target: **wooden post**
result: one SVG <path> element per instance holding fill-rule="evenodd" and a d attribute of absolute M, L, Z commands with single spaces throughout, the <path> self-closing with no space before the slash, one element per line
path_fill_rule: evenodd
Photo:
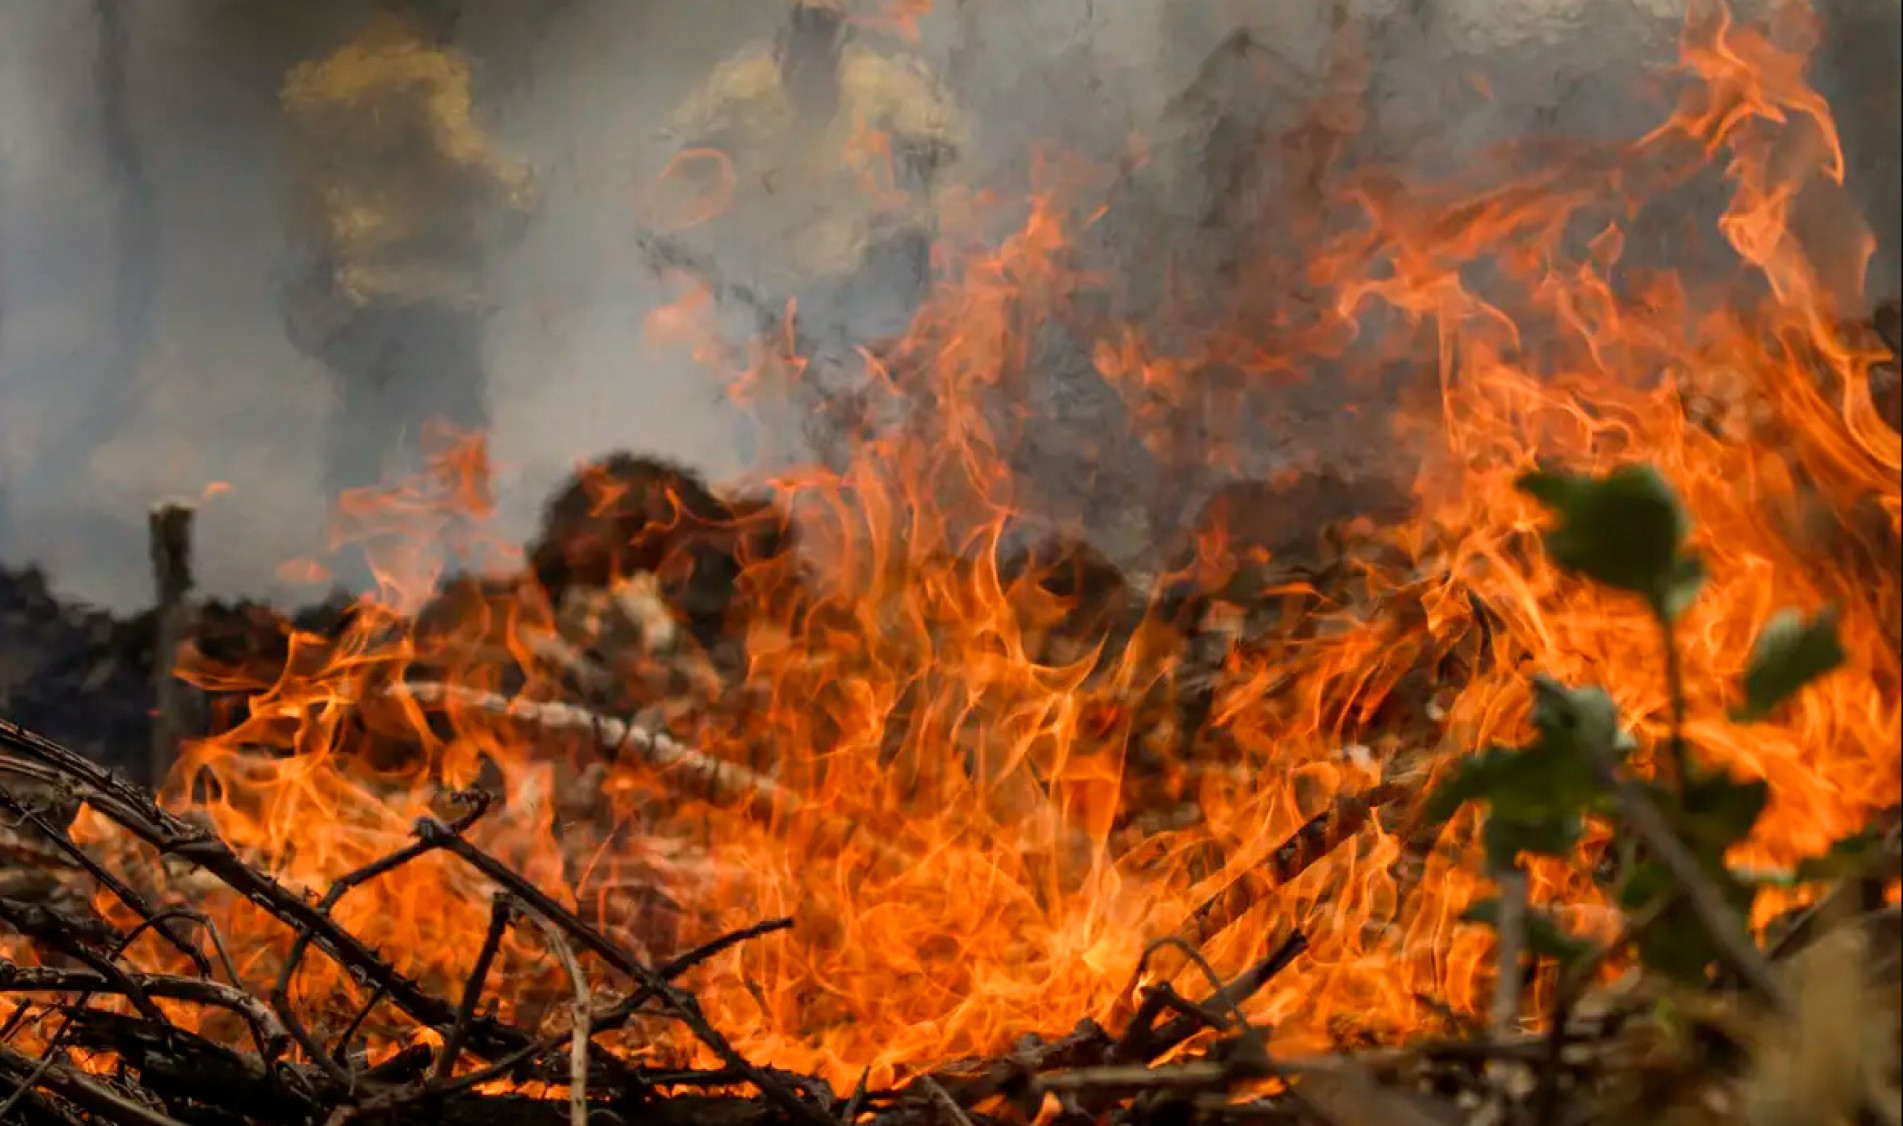
<path fill-rule="evenodd" d="M 149 514 L 150 555 L 155 579 L 157 613 L 153 660 L 153 706 L 148 780 L 156 791 L 164 782 L 173 764 L 180 739 L 184 736 L 188 701 L 184 686 L 176 675 L 176 653 L 184 638 L 189 616 L 188 596 L 192 586 L 190 551 L 194 507 L 184 502 L 170 501 L 156 505 Z"/>

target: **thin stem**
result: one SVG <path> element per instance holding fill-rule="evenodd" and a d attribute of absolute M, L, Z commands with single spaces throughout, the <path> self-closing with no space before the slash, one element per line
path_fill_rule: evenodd
<path fill-rule="evenodd" d="M 498 951 L 513 914 L 512 901 L 506 893 L 498 893 L 494 898 L 489 926 L 467 979 L 455 1023 L 447 1035 L 433 1070 L 432 1081 L 439 1082 L 450 1075 L 465 1043 L 470 1025 L 476 1013 L 491 964 Z"/>
<path fill-rule="evenodd" d="M 1704 870 L 1694 853 L 1676 836 L 1666 817 L 1637 786 L 1619 778 L 1610 755 L 1601 755 L 1594 765 L 1602 784 L 1616 796 L 1623 821 L 1649 851 L 1675 878 L 1700 922 L 1714 942 L 1721 960 L 1748 985 L 1769 1001 L 1780 1014 L 1788 1016 L 1793 1010 L 1792 997 L 1752 939 L 1744 921 Z"/>
<path fill-rule="evenodd" d="M 1686 896 L 1683 888 L 1673 888 L 1628 920 L 1615 938 L 1591 950 L 1562 970 L 1556 986 L 1554 1003 L 1547 1030 L 1537 1086 L 1533 1098 L 1539 1123 L 1555 1121 L 1559 1112 L 1560 1082 L 1564 1049 L 1575 1007 L 1607 961 L 1615 954 L 1636 942 Z"/>
<path fill-rule="evenodd" d="M 1517 1031 L 1521 1015 L 1521 1000 L 1523 988 L 1522 955 L 1524 951 L 1529 888 L 1527 874 L 1516 866 L 1506 871 L 1497 873 L 1495 878 L 1500 890 L 1498 924 L 1498 971 L 1490 1015 L 1491 1032 L 1497 1037 L 1504 1038 Z"/>
<path fill-rule="evenodd" d="M 1690 779 L 1689 757 L 1685 734 L 1688 710 L 1681 656 L 1674 617 L 1659 606 L 1656 610 L 1661 629 L 1670 712 L 1670 725 L 1667 743 L 1667 756 L 1670 766 L 1670 784 L 1682 792 Z"/>
<path fill-rule="evenodd" d="M 547 945 L 560 962 L 570 980 L 574 995 L 570 1045 L 570 1064 L 568 1080 L 568 1096 L 571 1126 L 587 1126 L 589 1116 L 587 1103 L 589 1046 L 591 1031 L 592 994 L 571 946 L 555 923 L 540 915 L 530 915 L 531 921 L 541 932 Z"/>
<path fill-rule="evenodd" d="M 346 1059 L 351 1041 L 369 1015 L 385 997 L 385 990 L 380 984 L 372 992 L 370 997 L 358 1011 L 337 1039 L 330 1053 L 332 1057 L 341 1061 Z"/>

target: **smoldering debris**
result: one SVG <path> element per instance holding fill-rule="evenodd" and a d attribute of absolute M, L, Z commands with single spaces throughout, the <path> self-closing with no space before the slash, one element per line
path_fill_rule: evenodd
<path fill-rule="evenodd" d="M 36 570 L 0 571 L 0 712 L 36 729 L 48 732 L 100 763 L 141 771 L 148 730 L 155 618 L 151 613 L 123 620 L 101 609 L 63 602 L 53 594 L 44 575 Z"/>

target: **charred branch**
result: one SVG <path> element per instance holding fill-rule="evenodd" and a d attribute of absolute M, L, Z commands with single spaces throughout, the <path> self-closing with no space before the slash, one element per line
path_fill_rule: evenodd
<path fill-rule="evenodd" d="M 203 828 L 184 821 L 160 808 L 146 791 L 108 773 L 64 747 L 0 719 L 0 760 L 9 769 L 53 785 L 70 787 L 80 799 L 158 852 L 202 869 L 288 925 L 367 986 L 382 989 L 390 1001 L 426 1027 L 446 1029 L 454 1025 L 455 1009 L 446 1001 L 427 992 L 307 900 L 243 861 L 227 844 Z M 527 1038 L 492 1021 L 478 1020 L 471 1031 L 471 1046 L 496 1056 L 521 1047 Z"/>
<path fill-rule="evenodd" d="M 153 716 L 149 783 L 156 789 L 163 785 L 176 755 L 178 746 L 188 729 L 188 690 L 177 677 L 176 658 L 187 631 L 189 616 L 188 597 L 192 587 L 191 552 L 192 507 L 178 503 L 167 503 L 154 508 L 149 516 L 151 557 L 157 602 L 153 665 Z"/>

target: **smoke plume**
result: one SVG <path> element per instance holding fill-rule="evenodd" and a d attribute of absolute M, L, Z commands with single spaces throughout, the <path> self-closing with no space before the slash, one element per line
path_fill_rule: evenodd
<path fill-rule="evenodd" d="M 288 596 L 278 565 L 319 550 L 328 502 L 319 487 L 322 428 L 333 391 L 326 374 L 286 342 L 278 291 L 291 258 L 277 88 L 288 66 L 336 46 L 368 10 L 367 0 L 99 0 L 95 4 L 0 0 L 0 561 L 43 564 L 60 591 L 120 607 L 148 601 L 143 514 L 162 496 L 203 497 L 197 552 L 200 584 L 213 593 Z M 1152 237 L 1190 254 L 1209 206 L 1208 129 L 1182 99 L 1222 44 L 1246 29 L 1254 78 L 1210 78 L 1262 119 L 1291 118 L 1324 81 L 1328 47 L 1344 20 L 1358 27 L 1369 58 L 1362 155 L 1433 170 L 1495 140 L 1534 134 L 1627 137 L 1657 120 L 1656 79 L 1672 56 L 1682 5 L 1666 0 L 1251 0 L 1222 4 L 1204 0 L 940 0 L 919 25 L 919 52 L 959 94 L 977 140 L 974 174 L 1008 192 L 1026 183 L 1036 146 L 1053 141 L 1110 166 L 1142 135 L 1155 157 L 1133 194 L 1145 220 L 1119 226 L 1106 253 L 1134 273 L 1155 269 Z M 478 61 L 478 111 L 506 148 L 535 165 L 543 187 L 542 210 L 522 242 L 490 264 L 500 304 L 485 339 L 504 532 L 525 537 L 540 498 L 577 460 L 618 446 L 671 455 L 721 478 L 751 464 L 749 428 L 703 369 L 642 342 L 642 314 L 673 296 L 637 247 L 635 195 L 667 157 L 657 133 L 681 98 L 726 53 L 770 36 L 783 8 L 767 0 L 703 0 L 691 5 L 599 0 L 470 0 L 461 43 Z M 1855 194 L 1882 243 L 1868 282 L 1878 295 L 1898 289 L 1898 6 L 1894 0 L 1836 0 L 1812 77 L 1838 108 Z"/>

